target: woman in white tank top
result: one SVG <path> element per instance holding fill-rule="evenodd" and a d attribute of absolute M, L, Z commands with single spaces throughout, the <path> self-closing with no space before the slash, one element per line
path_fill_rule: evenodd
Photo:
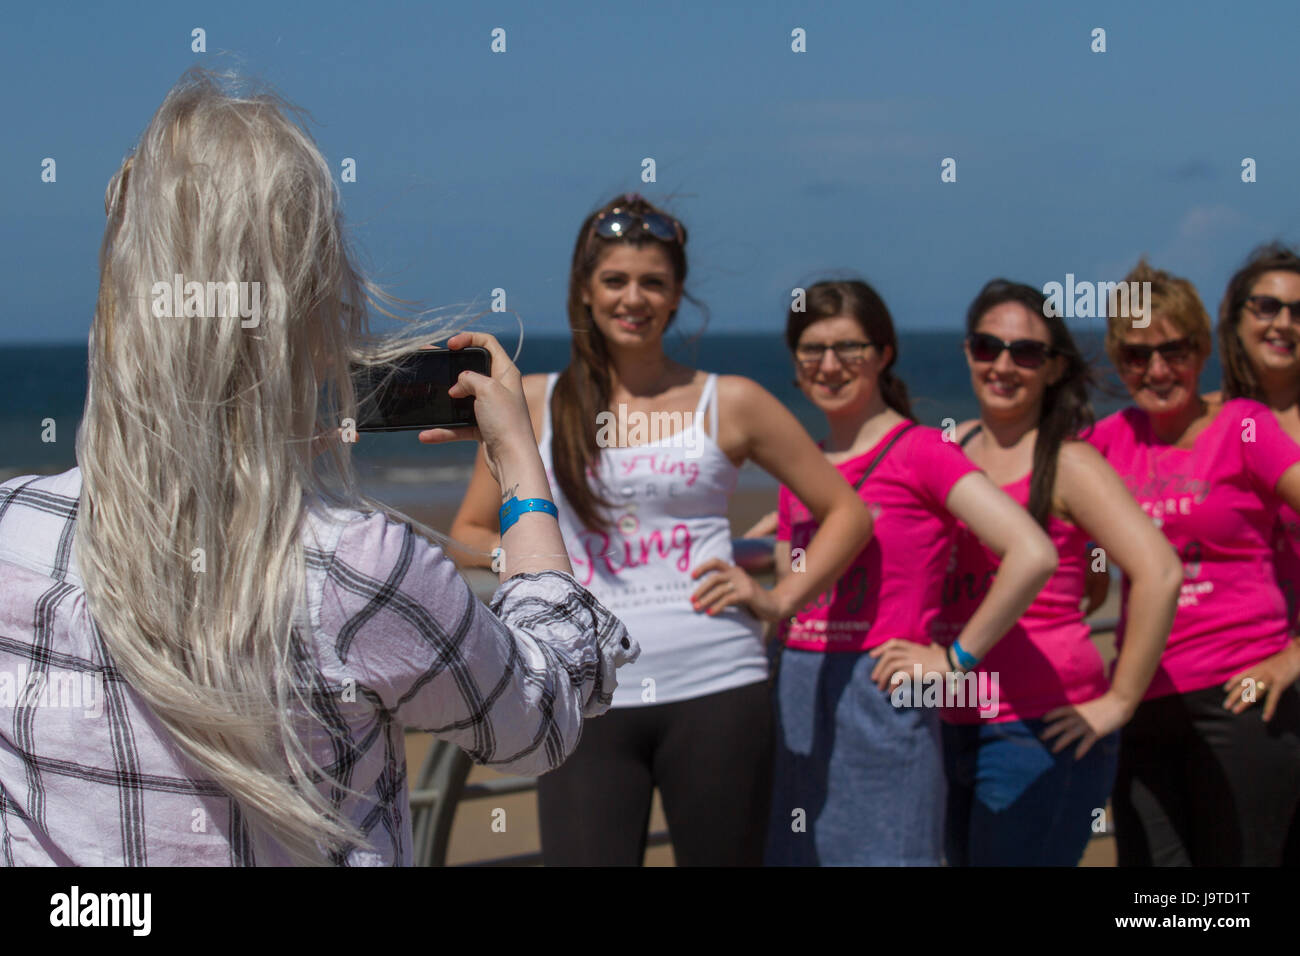
<path fill-rule="evenodd" d="M 748 378 L 706 374 L 667 358 L 662 335 L 675 317 L 687 276 L 685 227 L 637 195 L 610 201 L 585 220 L 577 237 L 570 277 L 568 312 L 573 341 L 570 364 L 562 373 L 525 377 L 525 389 L 575 577 L 624 622 L 642 649 L 638 663 L 622 669 L 610 714 L 586 725 L 577 750 L 567 763 L 538 781 L 542 842 L 546 864 L 637 865 L 642 861 L 653 788 L 659 787 L 678 865 L 760 864 L 770 787 L 772 741 L 763 622 L 781 620 L 833 582 L 870 537 L 871 519 L 861 501 L 782 404 Z M 822 521 L 804 556 L 804 569 L 768 591 L 733 564 L 727 507 L 739 467 L 749 458 L 792 487 Z M 481 457 L 451 533 L 486 565 L 498 543 L 497 514 L 501 499 Z"/>

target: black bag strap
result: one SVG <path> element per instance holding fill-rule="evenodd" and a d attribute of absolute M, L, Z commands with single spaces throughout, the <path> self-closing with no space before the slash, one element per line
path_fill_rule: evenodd
<path fill-rule="evenodd" d="M 859 490 L 873 471 L 879 466 L 888 453 L 901 438 L 917 424 L 910 421 L 906 426 L 900 429 L 869 465 L 854 487 L 855 492 Z"/>
<path fill-rule="evenodd" d="M 982 429 L 982 423 L 977 423 L 963 438 L 959 443 L 959 447 L 965 447 Z"/>

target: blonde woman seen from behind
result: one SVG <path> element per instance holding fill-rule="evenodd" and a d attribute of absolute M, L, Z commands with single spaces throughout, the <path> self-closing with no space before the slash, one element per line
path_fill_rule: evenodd
<path fill-rule="evenodd" d="M 7 813 L 4 863 L 90 865 L 410 864 L 412 839 L 402 734 L 409 725 L 458 744 L 478 763 L 538 774 L 558 765 L 577 743 L 583 720 L 608 708 L 618 665 L 638 652 L 620 623 L 573 579 L 553 516 L 526 514 L 505 534 L 510 548 L 541 556 L 519 564 L 485 608 L 438 547 L 359 495 L 341 423 L 357 416 L 349 365 L 388 363 L 434 337 L 426 325 L 394 338 L 369 338 L 364 321 L 370 288 L 350 265 L 330 170 L 315 144 L 272 94 L 239 95 L 210 74 L 193 70 L 172 89 L 108 189 L 98 302 L 91 330 L 89 388 L 74 469 L 57 476 L 15 478 L 0 485 L 0 624 L 10 640 L 0 652 L 0 669 L 99 680 L 98 709 L 23 707 L 0 710 L 1 749 L 22 759 L 0 762 L 0 786 L 21 813 Z M 464 373 L 455 389 L 474 398 L 479 432 L 423 434 L 425 441 L 481 436 L 494 480 L 529 497 L 550 498 L 536 449 L 519 439 L 529 428 L 519 374 L 491 336 L 460 334 L 448 346 L 484 346 L 492 355 L 492 377 Z M 146 294 L 179 274 L 187 282 L 244 284 L 260 315 L 167 314 L 167 301 Z"/>

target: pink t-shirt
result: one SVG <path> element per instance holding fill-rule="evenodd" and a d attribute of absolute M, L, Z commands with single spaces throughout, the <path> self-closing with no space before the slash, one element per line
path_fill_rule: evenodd
<path fill-rule="evenodd" d="M 1284 648 L 1288 640 L 1286 605 L 1275 576 L 1273 534 L 1281 502 L 1275 490 L 1279 477 L 1300 459 L 1300 447 L 1284 433 L 1270 410 L 1256 401 L 1240 398 L 1229 401 L 1188 450 L 1166 445 L 1153 434 L 1146 414 L 1131 406 L 1099 422 L 1089 438 L 1120 475 L 1137 501 L 1167 537 L 1184 561 L 1184 580 L 1169 640 L 1145 699 L 1212 688 Z M 1118 636 L 1122 642 L 1127 616 L 1128 582 L 1125 578 Z"/>
<path fill-rule="evenodd" d="M 1274 554 L 1276 578 L 1285 598 L 1287 609 L 1287 619 L 1290 623 L 1293 634 L 1300 634 L 1300 514 L 1284 504 L 1279 509 L 1278 520 L 1274 527 Z"/>
<path fill-rule="evenodd" d="M 787 647 L 809 651 L 861 652 L 896 637 L 929 644 L 931 623 L 938 613 L 945 567 L 957 521 L 946 509 L 947 494 L 958 480 L 976 469 L 955 445 L 944 441 L 940 430 L 916 425 L 898 440 L 858 492 L 875 518 L 873 538 L 831 589 L 806 606 L 783 627 Z M 798 559 L 796 549 L 805 549 L 818 528 L 816 521 L 789 489 L 780 488 L 777 538 L 791 544 L 792 560 Z M 901 423 L 866 453 L 836 465 L 850 485 L 855 485 L 878 454 L 907 423 Z"/>
<path fill-rule="evenodd" d="M 1110 689 L 1101 655 L 1089 637 L 1090 631 L 1080 608 L 1087 581 L 1089 534 L 1051 514 L 1046 529 L 1059 555 L 1058 568 L 1022 617 L 983 658 L 975 671 L 987 673 L 998 703 L 996 716 L 982 716 L 977 702 L 961 708 L 944 708 L 942 718 L 952 724 L 975 724 L 982 719 L 997 722 L 1037 718 L 1058 707 L 1094 699 Z M 943 606 L 936 630 L 939 642 L 950 645 L 983 600 L 1001 560 L 962 524 L 956 537 L 943 594 Z M 1031 474 L 1001 489 L 1023 507 L 1028 507 Z"/>

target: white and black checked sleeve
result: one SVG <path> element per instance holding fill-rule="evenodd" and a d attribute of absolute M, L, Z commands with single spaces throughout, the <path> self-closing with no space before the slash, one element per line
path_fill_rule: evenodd
<path fill-rule="evenodd" d="M 330 682 L 355 687 L 358 695 L 406 726 L 426 730 L 461 747 L 476 762 L 514 773 L 539 774 L 558 767 L 576 747 L 583 719 L 607 711 L 616 685 L 615 669 L 640 654 L 622 623 L 569 575 L 557 572 L 518 576 L 501 585 L 489 608 L 477 599 L 450 559 L 414 531 L 380 513 L 355 518 L 344 530 L 325 570 L 314 627 L 325 650 L 320 668 Z"/>

